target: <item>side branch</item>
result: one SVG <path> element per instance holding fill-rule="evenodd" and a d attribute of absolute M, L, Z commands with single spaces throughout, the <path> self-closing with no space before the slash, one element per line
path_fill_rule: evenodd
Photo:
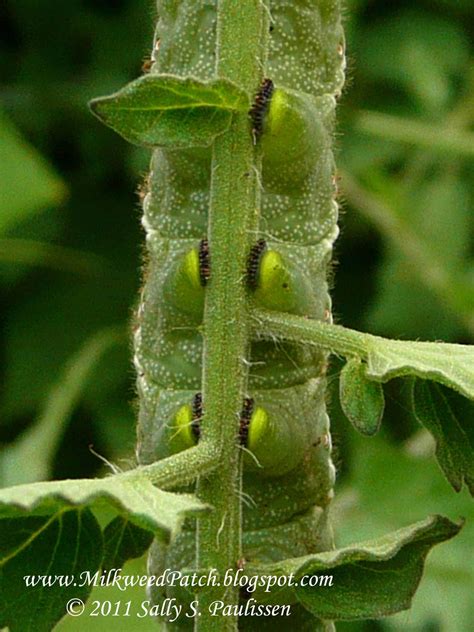
<path fill-rule="evenodd" d="M 350 356 L 367 357 L 366 334 L 337 325 L 327 323 L 299 316 L 255 308 L 251 313 L 255 332 L 258 338 L 281 339 L 313 345 L 327 349 L 336 355 L 340 355 L 346 357 Z"/>
<path fill-rule="evenodd" d="M 392 340 L 356 331 L 340 326 L 289 314 L 269 311 L 255 308 L 252 312 L 254 331 L 256 338 L 282 339 L 325 348 L 337 355 L 349 358 L 358 357 L 363 361 L 366 369 L 366 377 L 370 380 L 385 382 L 395 377 L 412 376 L 437 382 L 455 390 L 469 399 L 474 399 L 474 346 L 439 342 Z"/>
<path fill-rule="evenodd" d="M 141 478 L 146 477 L 151 482 L 161 489 L 171 489 L 185 485 L 194 481 L 200 476 L 205 476 L 209 474 L 217 468 L 221 459 L 219 447 L 209 442 L 202 442 L 196 446 L 150 464 L 125 473 L 124 476 L 128 475 L 133 478 L 138 472 Z"/>

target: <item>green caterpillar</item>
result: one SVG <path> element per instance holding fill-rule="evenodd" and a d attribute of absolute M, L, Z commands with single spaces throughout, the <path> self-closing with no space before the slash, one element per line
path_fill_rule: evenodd
<path fill-rule="evenodd" d="M 261 224 L 254 241 L 265 239 L 265 250 L 244 274 L 252 274 L 248 295 L 261 306 L 329 321 L 331 305 L 327 285 L 327 267 L 338 231 L 331 141 L 336 97 L 341 92 L 344 76 L 344 44 L 338 0 L 271 0 L 270 50 L 265 73 L 275 86 L 259 116 L 259 130 L 249 117 L 249 127 L 263 151 Z M 179 150 L 157 149 L 153 152 L 148 191 L 144 198 L 143 224 L 147 237 L 148 267 L 138 312 L 134 341 L 140 403 L 137 453 L 141 464 L 151 463 L 195 444 L 198 438 L 193 400 L 200 391 L 202 340 L 199 328 L 202 318 L 206 282 L 212 283 L 212 251 L 203 268 L 200 246 L 206 238 L 211 156 L 209 148 Z M 335 478 L 325 400 L 326 354 L 313 348 L 258 340 L 252 342 L 248 393 L 254 405 L 247 421 L 244 464 L 244 534 L 243 538 L 244 560 L 269 562 L 333 548 L 327 513 Z M 158 26 L 150 71 L 211 80 L 215 72 L 216 26 L 216 0 L 158 0 Z M 195 534 L 190 523 L 168 548 L 157 542 L 150 553 L 150 572 L 158 574 L 166 568 L 192 568 L 195 556 Z M 295 625 L 300 629 L 333 629 L 295 605 L 291 624 L 286 617 L 283 626 Z M 157 591 L 153 596 L 157 602 L 169 595 L 188 602 L 193 597 L 183 589 L 169 589 L 165 595 Z M 190 630 L 193 620 L 181 619 L 172 625 Z M 243 619 L 241 629 L 252 629 L 253 622 Z"/>

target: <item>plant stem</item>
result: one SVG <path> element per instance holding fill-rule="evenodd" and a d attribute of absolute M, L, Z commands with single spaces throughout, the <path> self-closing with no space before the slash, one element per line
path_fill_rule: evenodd
<path fill-rule="evenodd" d="M 255 308 L 252 312 L 256 334 L 267 339 L 275 338 L 293 341 L 304 344 L 314 345 L 328 350 L 337 355 L 346 356 L 358 356 L 364 358 L 368 356 L 367 339 L 376 337 L 340 326 L 300 316 L 276 312 Z"/>
<path fill-rule="evenodd" d="M 220 452 L 209 442 L 201 442 L 199 445 L 148 465 L 138 468 L 140 477 L 145 476 L 156 485 L 162 489 L 171 489 L 185 485 L 194 481 L 200 476 L 205 475 L 216 469 L 220 462 Z M 133 477 L 138 470 L 130 470 L 130 476 Z"/>
<path fill-rule="evenodd" d="M 229 131 L 215 141 L 213 152 L 208 234 L 212 271 L 207 291 L 203 325 L 204 339 L 203 362 L 203 394 L 204 416 L 201 427 L 202 444 L 217 446 L 220 454 L 220 468 L 209 476 L 199 478 L 197 494 L 202 501 L 214 505 L 214 512 L 198 521 L 197 567 L 206 569 L 215 568 L 222 576 L 229 569 L 235 568 L 241 552 L 241 453 L 237 444 L 239 416 L 246 388 L 247 370 L 245 363 L 249 345 L 249 334 L 244 273 L 247 254 L 258 225 L 259 191 L 257 172 L 258 161 L 252 139 L 248 118 L 246 113 L 237 115 Z M 263 67 L 268 27 L 268 14 L 262 0 L 218 0 L 217 76 L 232 80 L 251 94 L 256 91 Z M 210 589 L 200 596 L 200 616 L 196 620 L 196 630 L 237 630 L 237 620 L 233 617 L 212 617 L 209 611 L 210 604 L 219 598 L 227 605 L 238 604 L 238 588 L 222 586 Z"/>

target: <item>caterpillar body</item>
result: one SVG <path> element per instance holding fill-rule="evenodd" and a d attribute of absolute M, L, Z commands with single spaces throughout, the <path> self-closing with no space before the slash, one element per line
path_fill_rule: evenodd
<path fill-rule="evenodd" d="M 337 236 L 337 209 L 332 181 L 335 170 L 331 146 L 335 100 L 343 85 L 344 60 L 338 51 L 343 39 L 338 0 L 271 0 L 270 5 L 273 27 L 265 75 L 271 78 L 248 125 L 258 136 L 263 151 L 261 225 L 260 252 L 249 253 L 248 290 L 256 302 L 269 309 L 277 309 L 324 320 L 331 309 L 326 276 L 333 243 Z M 193 400 L 201 388 L 201 324 L 205 289 L 210 269 L 206 238 L 211 158 L 210 149 L 154 150 L 151 163 L 150 186 L 143 203 L 149 265 L 137 317 L 134 344 L 140 402 L 137 455 L 141 464 L 154 462 L 198 440 L 197 412 L 205 402 Z M 248 399 L 242 411 L 246 444 L 255 456 L 244 456 L 244 492 L 251 501 L 244 509 L 243 555 L 247 561 L 270 562 L 333 548 L 327 515 L 336 473 L 330 457 L 329 422 L 325 405 L 325 379 L 326 355 L 318 350 L 289 343 L 254 340 L 251 349 Z M 156 40 L 160 45 L 150 72 L 211 79 L 215 74 L 216 22 L 216 0 L 159 0 Z M 156 575 L 166 568 L 192 568 L 195 555 L 195 538 L 191 522 L 168 547 L 157 541 L 150 552 L 149 571 Z M 330 630 L 331 624 L 320 622 L 295 603 L 291 617 L 281 624 L 303 630 Z M 152 594 L 156 602 L 171 596 L 188 603 L 192 596 L 184 589 L 172 588 Z M 192 620 L 182 618 L 172 625 L 178 629 L 192 629 Z M 238 623 L 241 629 L 253 629 L 263 623 L 244 619 Z M 272 620 L 272 630 L 280 623 Z"/>

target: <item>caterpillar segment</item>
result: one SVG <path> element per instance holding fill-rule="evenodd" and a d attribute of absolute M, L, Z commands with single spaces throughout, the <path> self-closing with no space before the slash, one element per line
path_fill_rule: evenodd
<path fill-rule="evenodd" d="M 247 271 L 242 271 L 250 301 L 268 309 L 275 309 L 322 320 L 330 318 L 331 307 L 327 279 L 332 247 L 338 233 L 333 180 L 336 168 L 331 150 L 336 96 L 341 92 L 344 75 L 343 35 L 338 0 L 272 0 L 269 56 L 264 75 L 272 80 L 261 86 L 249 120 L 249 134 L 255 134 L 263 152 L 260 236 L 249 255 Z M 211 163 L 210 149 L 153 150 L 148 190 L 143 202 L 148 261 L 134 342 L 140 401 L 137 456 L 141 464 L 150 463 L 195 444 L 199 438 L 195 396 L 201 391 L 202 319 L 206 283 L 212 282 L 209 252 L 206 241 Z M 247 396 L 241 414 L 244 428 L 235 443 L 244 442 L 243 519 L 243 555 L 247 562 L 271 562 L 333 548 L 333 540 L 327 517 L 336 471 L 332 463 L 329 422 L 325 404 L 327 355 L 321 351 L 288 342 L 252 341 Z M 150 73 L 169 73 L 209 80 L 215 74 L 216 0 L 160 0 L 153 58 Z M 195 525 L 189 520 L 175 540 L 168 545 L 155 541 L 149 557 L 149 573 L 158 574 L 165 569 L 192 568 L 195 560 Z M 239 619 L 239 629 L 270 629 L 333 630 L 332 624 L 319 621 L 294 603 L 290 621 Z M 152 598 L 157 602 L 172 596 L 187 604 L 194 596 L 184 588 L 153 589 Z M 171 629 L 192 629 L 193 621 L 183 618 L 167 626 Z M 205 412 L 205 402 L 199 402 L 199 417 Z"/>

